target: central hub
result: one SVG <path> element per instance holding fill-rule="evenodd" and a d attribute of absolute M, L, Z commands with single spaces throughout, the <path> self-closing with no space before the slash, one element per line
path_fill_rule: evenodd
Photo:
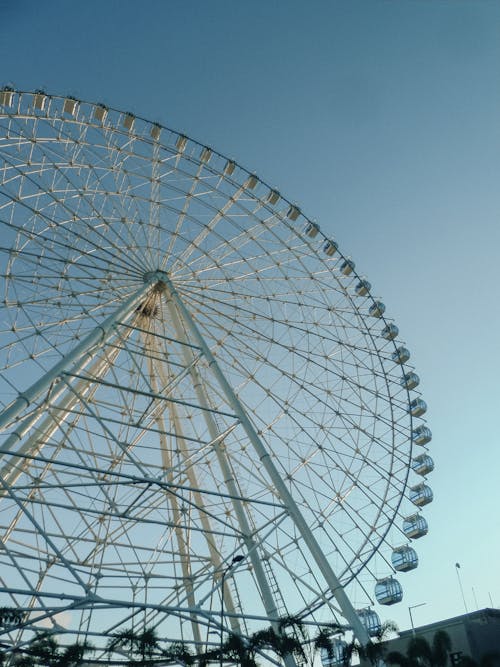
<path fill-rule="evenodd" d="M 163 293 L 166 289 L 170 281 L 166 272 L 159 270 L 145 273 L 143 277 L 144 283 L 149 284 L 154 286 L 154 293 Z"/>
<path fill-rule="evenodd" d="M 144 283 L 149 283 L 149 284 L 161 282 L 166 283 L 164 282 L 169 282 L 168 274 L 166 272 L 159 270 L 147 272 L 143 275 L 143 279 Z"/>

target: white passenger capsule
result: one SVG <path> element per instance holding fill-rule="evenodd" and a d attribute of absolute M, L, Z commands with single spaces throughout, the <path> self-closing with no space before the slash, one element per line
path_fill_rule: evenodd
<path fill-rule="evenodd" d="M 258 178 L 255 174 L 251 174 L 248 178 L 245 183 L 245 187 L 248 189 L 253 190 L 256 186 L 258 182 Z"/>
<path fill-rule="evenodd" d="M 347 276 L 351 274 L 354 270 L 355 266 L 354 262 L 350 259 L 346 259 L 341 265 L 340 270 L 342 274 Z"/>
<path fill-rule="evenodd" d="M 427 405 L 424 400 L 420 398 L 416 398 L 410 402 L 409 407 L 409 411 L 413 417 L 417 417 L 421 416 L 425 413 L 427 409 Z"/>
<path fill-rule="evenodd" d="M 371 288 L 371 285 L 366 279 L 362 279 L 355 287 L 355 291 L 358 296 L 366 296 L 369 292 Z"/>
<path fill-rule="evenodd" d="M 296 206 L 295 205 L 291 205 L 288 210 L 287 213 L 287 217 L 292 221 L 296 221 L 300 214 L 300 209 Z"/>
<path fill-rule="evenodd" d="M 210 161 L 212 155 L 212 151 L 211 149 L 207 147 L 203 147 L 200 154 L 200 161 L 206 163 Z"/>
<path fill-rule="evenodd" d="M 391 605 L 400 602 L 403 597 L 403 591 L 399 582 L 391 576 L 378 581 L 375 587 L 375 597 L 380 604 L 387 605 Z"/>
<path fill-rule="evenodd" d="M 151 128 L 150 133 L 151 136 L 156 142 L 159 138 L 162 130 L 161 126 L 157 124 L 153 124 Z"/>
<path fill-rule="evenodd" d="M 411 466 L 414 471 L 419 475 L 424 476 L 428 474 L 434 470 L 434 462 L 432 458 L 427 454 L 422 454 L 415 457 L 412 461 Z"/>
<path fill-rule="evenodd" d="M 130 131 L 132 130 L 135 122 L 135 118 L 133 114 L 129 113 L 126 113 L 123 118 L 123 124 L 124 128 Z"/>
<path fill-rule="evenodd" d="M 323 245 L 323 251 L 329 256 L 333 256 L 337 250 L 338 249 L 338 245 L 335 241 L 331 240 L 327 240 Z"/>
<path fill-rule="evenodd" d="M 391 562 L 393 567 L 396 571 L 405 572 L 415 569 L 418 565 L 418 556 L 415 550 L 409 546 L 402 546 L 394 549 L 391 555 Z"/>
<path fill-rule="evenodd" d="M 187 137 L 184 135 L 179 135 L 176 142 L 176 147 L 178 152 L 181 153 L 185 150 L 187 142 Z"/>
<path fill-rule="evenodd" d="M 280 195 L 278 191 L 276 190 L 270 190 L 266 198 L 266 202 L 272 205 L 276 205 L 280 199 Z"/>
<path fill-rule="evenodd" d="M 407 390 L 411 390 L 415 388 L 419 385 L 420 380 L 418 375 L 414 372 L 409 372 L 404 374 L 400 381 L 401 386 Z"/>
<path fill-rule="evenodd" d="M 319 226 L 315 223 L 309 221 L 306 225 L 304 232 L 307 236 L 311 238 L 315 238 L 319 230 Z"/>
<path fill-rule="evenodd" d="M 69 97 L 65 99 L 63 107 L 63 111 L 68 114 L 74 116 L 76 112 L 78 104 L 78 102 L 75 98 L 71 97 Z"/>
<path fill-rule="evenodd" d="M 407 537 L 413 539 L 417 539 L 426 535 L 428 531 L 428 525 L 426 519 L 420 514 L 417 513 L 403 519 L 403 531 Z"/>
<path fill-rule="evenodd" d="M 224 175 L 228 176 L 232 175 L 235 169 L 236 165 L 235 161 L 229 160 L 226 163 L 223 171 Z"/>
<path fill-rule="evenodd" d="M 380 301 L 376 301 L 370 306 L 369 311 L 369 315 L 376 318 L 380 318 L 382 317 L 384 313 L 386 308 L 384 303 Z"/>
<path fill-rule="evenodd" d="M 347 650 L 347 644 L 344 640 L 338 639 L 332 639 L 330 650 L 325 647 L 322 648 L 320 654 L 323 667 L 334 667 L 343 666 L 346 664 Z"/>
<path fill-rule="evenodd" d="M 94 118 L 100 122 L 104 122 L 108 114 L 108 108 L 103 104 L 97 104 L 94 109 Z"/>
<path fill-rule="evenodd" d="M 379 635 L 382 629 L 381 621 L 379 615 L 373 610 L 369 608 L 364 608 L 356 611 L 358 617 L 367 631 L 370 637 L 375 637 Z"/>
<path fill-rule="evenodd" d="M 381 335 L 384 339 L 389 340 L 393 340 L 398 336 L 399 332 L 398 326 L 393 323 L 388 323 L 384 328 L 381 333 Z"/>
<path fill-rule="evenodd" d="M 408 349 L 403 346 L 399 346 L 391 355 L 391 357 L 394 362 L 401 365 L 407 362 L 410 357 L 410 353 Z"/>
<path fill-rule="evenodd" d="M 420 445 L 424 445 L 431 441 L 432 437 L 432 433 L 428 426 L 422 424 L 412 431 L 412 440 L 414 444 Z"/>
<path fill-rule="evenodd" d="M 35 108 L 39 110 L 44 110 L 47 98 L 47 95 L 42 91 L 35 91 L 35 93 L 33 97 L 34 103 Z"/>
<path fill-rule="evenodd" d="M 433 501 L 433 493 L 429 486 L 423 483 L 422 483 L 410 488 L 409 497 L 411 502 L 416 506 L 421 507 L 426 505 Z"/>
<path fill-rule="evenodd" d="M 0 92 L 0 105 L 6 107 L 12 106 L 13 100 L 14 90 L 9 87 L 4 87 Z"/>

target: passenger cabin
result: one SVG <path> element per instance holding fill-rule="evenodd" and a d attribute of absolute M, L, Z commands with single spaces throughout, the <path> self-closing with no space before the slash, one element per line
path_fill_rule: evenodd
<path fill-rule="evenodd" d="M 376 301 L 370 306 L 369 311 L 369 315 L 373 317 L 380 318 L 382 317 L 384 313 L 386 308 L 384 303 L 380 301 Z"/>
<path fill-rule="evenodd" d="M 300 214 L 300 210 L 297 206 L 293 205 L 291 205 L 287 212 L 287 217 L 292 221 L 296 221 Z"/>
<path fill-rule="evenodd" d="M 108 108 L 103 104 L 97 104 L 94 109 L 94 117 L 97 121 L 101 122 L 105 121 L 108 114 Z"/>
<path fill-rule="evenodd" d="M 126 130 L 131 131 L 133 128 L 135 122 L 135 118 L 133 114 L 129 113 L 126 113 L 123 118 L 123 126 Z"/>
<path fill-rule="evenodd" d="M 0 92 L 0 105 L 3 106 L 8 107 L 12 106 L 13 100 L 14 92 L 11 88 L 7 87 L 4 87 Z"/>
<path fill-rule="evenodd" d="M 361 622 L 367 631 L 370 637 L 377 636 L 381 631 L 382 626 L 380 618 L 378 614 L 373 610 L 369 608 L 364 608 L 356 612 Z"/>
<path fill-rule="evenodd" d="M 270 190 L 266 198 L 266 202 L 272 205 L 276 205 L 280 199 L 280 195 L 278 191 L 273 189 L 271 190 Z"/>
<path fill-rule="evenodd" d="M 430 442 L 432 438 L 432 433 L 429 427 L 424 425 L 420 425 L 412 431 L 412 439 L 413 443 L 419 445 L 423 446 Z"/>
<path fill-rule="evenodd" d="M 411 547 L 406 545 L 394 549 L 391 555 L 391 563 L 395 570 L 399 572 L 406 572 L 415 569 L 418 565 L 418 556 L 415 550 Z"/>
<path fill-rule="evenodd" d="M 351 274 L 354 270 L 355 266 L 354 262 L 350 259 L 346 259 L 341 265 L 340 270 L 342 274 L 347 276 Z"/>
<path fill-rule="evenodd" d="M 363 279 L 355 286 L 355 291 L 358 296 L 366 296 L 369 292 L 371 288 L 371 285 L 367 280 Z"/>
<path fill-rule="evenodd" d="M 323 667 L 334 667 L 346 665 L 347 653 L 347 643 L 343 640 L 337 638 L 332 640 L 331 651 L 324 647 L 321 650 L 321 660 Z"/>
<path fill-rule="evenodd" d="M 403 519 L 403 531 L 407 537 L 413 539 L 417 539 L 427 534 L 428 530 L 428 526 L 427 522 L 421 514 L 417 513 Z"/>
<path fill-rule="evenodd" d="M 399 346 L 391 355 L 391 359 L 396 363 L 401 365 L 405 363 L 409 360 L 410 356 L 410 352 L 405 346 Z"/>
<path fill-rule="evenodd" d="M 409 407 L 409 411 L 413 417 L 418 417 L 425 413 L 427 409 L 427 405 L 424 400 L 420 398 L 416 398 L 410 402 Z"/>
<path fill-rule="evenodd" d="M 45 110 L 46 101 L 47 99 L 47 95 L 42 91 L 35 91 L 35 93 L 33 97 L 34 107 L 38 110 L 42 111 Z"/>
<path fill-rule="evenodd" d="M 153 124 L 150 131 L 150 134 L 153 140 L 157 141 L 159 139 L 161 132 L 161 126 L 157 124 Z"/>
<path fill-rule="evenodd" d="M 315 223 L 311 222 L 307 222 L 306 226 L 304 231 L 305 235 L 311 238 L 315 238 L 319 230 L 319 226 Z"/>
<path fill-rule="evenodd" d="M 434 467 L 434 462 L 432 458 L 427 454 L 422 454 L 413 458 L 411 465 L 412 469 L 419 475 L 424 476 L 428 474 L 433 471 Z"/>
<path fill-rule="evenodd" d="M 200 153 L 200 161 L 204 163 L 208 163 L 210 160 L 212 155 L 212 151 L 211 149 L 207 147 L 203 147 Z"/>
<path fill-rule="evenodd" d="M 255 174 L 251 174 L 245 183 L 245 187 L 248 189 L 253 190 L 256 186 L 258 182 L 258 178 Z"/>
<path fill-rule="evenodd" d="M 75 116 L 77 109 L 78 105 L 78 101 L 74 98 L 73 97 L 69 97 L 67 98 L 66 98 L 63 105 L 63 109 L 64 113 L 66 113 L 72 116 Z"/>
<path fill-rule="evenodd" d="M 418 375 L 414 372 L 409 372 L 404 374 L 400 381 L 401 386 L 407 390 L 411 390 L 415 388 L 419 385 L 420 380 Z"/>
<path fill-rule="evenodd" d="M 398 335 L 399 334 L 399 330 L 397 326 L 393 323 L 388 323 L 384 328 L 381 333 L 382 337 L 387 340 L 391 340 L 395 339 Z"/>
<path fill-rule="evenodd" d="M 335 241 L 331 240 L 327 240 L 323 245 L 323 250 L 327 256 L 333 256 L 337 250 L 338 249 L 338 245 Z"/>
<path fill-rule="evenodd" d="M 403 591 L 399 582 L 391 576 L 390 576 L 378 581 L 375 587 L 375 597 L 380 604 L 387 605 L 391 605 L 400 602 L 403 597 Z"/>
<path fill-rule="evenodd" d="M 187 137 L 184 135 L 179 135 L 176 142 L 176 148 L 179 153 L 181 153 L 185 150 L 187 143 Z"/>
<path fill-rule="evenodd" d="M 223 171 L 224 175 L 229 176 L 233 174 L 235 170 L 236 164 L 234 161 L 230 160 L 229 159 L 226 163 Z"/>
<path fill-rule="evenodd" d="M 430 487 L 423 483 L 422 483 L 410 488 L 409 497 L 411 502 L 415 505 L 419 507 L 425 506 L 430 503 L 433 499 L 433 493 Z"/>

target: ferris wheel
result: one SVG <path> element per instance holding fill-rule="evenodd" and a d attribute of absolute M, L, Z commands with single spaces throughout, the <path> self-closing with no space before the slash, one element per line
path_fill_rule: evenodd
<path fill-rule="evenodd" d="M 233 161 L 182 134 L 127 113 L 73 99 L 4 89 L 0 94 L 0 206 L 2 281 L 0 424 L 2 430 L 0 520 L 0 606 L 25 610 L 24 632 L 43 626 L 96 642 L 128 627 L 156 627 L 165 642 L 181 641 L 196 648 L 213 645 L 222 630 L 244 636 L 289 615 L 311 624 L 334 622 L 350 628 L 363 644 L 379 627 L 374 605 L 397 603 L 403 595 L 398 573 L 413 570 L 419 562 L 412 543 L 428 532 L 421 508 L 433 499 L 425 478 L 434 466 L 426 447 L 432 436 L 422 418 L 427 407 L 417 391 L 419 381 L 393 323 L 352 260 L 296 205 Z"/>

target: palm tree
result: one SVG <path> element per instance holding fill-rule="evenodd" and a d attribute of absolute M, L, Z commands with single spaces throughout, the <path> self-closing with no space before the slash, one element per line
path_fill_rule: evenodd
<path fill-rule="evenodd" d="M 320 652 L 321 656 L 326 656 L 329 663 L 333 663 L 337 656 L 335 649 L 339 634 L 343 635 L 344 630 L 340 625 L 332 624 L 320 628 L 313 640 L 313 649 L 314 653 Z"/>
<path fill-rule="evenodd" d="M 0 607 L 0 625 L 5 627 L 11 625 L 15 626 L 19 625 L 23 622 L 24 616 L 24 612 L 18 609 L 11 607 Z"/>
<path fill-rule="evenodd" d="M 195 659 L 191 653 L 188 647 L 182 642 L 175 642 L 162 652 L 162 655 L 168 660 L 172 660 L 173 662 L 188 666 L 193 664 Z"/>
<path fill-rule="evenodd" d="M 54 636 L 49 632 L 44 632 L 37 636 L 34 640 L 30 642 L 27 652 L 34 660 L 35 664 L 47 665 L 51 667 L 57 663 L 59 656 L 59 646 Z"/>
<path fill-rule="evenodd" d="M 284 631 L 284 627 L 290 627 L 290 623 L 286 623 L 285 626 L 280 626 L 277 633 L 273 627 L 266 628 L 265 630 L 259 630 L 250 637 L 250 646 L 252 651 L 259 649 L 267 649 L 272 651 L 282 659 L 287 655 L 293 655 L 298 658 L 304 658 L 304 652 L 301 641 L 295 636 L 287 635 Z"/>
<path fill-rule="evenodd" d="M 142 632 L 136 632 L 131 628 L 127 628 L 114 635 L 108 644 L 108 652 L 114 652 L 118 651 L 128 653 L 137 657 L 130 662 L 135 662 L 140 661 L 143 665 L 151 661 L 156 654 L 159 658 L 161 654 L 156 630 L 152 628 L 147 628 Z"/>
<path fill-rule="evenodd" d="M 353 655 L 367 659 L 373 665 L 377 665 L 383 658 L 385 651 L 385 647 L 383 643 L 391 634 L 398 632 L 398 627 L 394 621 L 388 620 L 382 624 L 380 629 L 374 637 L 375 641 L 362 646 L 354 636 L 351 641 L 347 643 L 346 642 L 340 656 L 338 643 L 339 637 L 344 635 L 344 628 L 337 624 L 322 627 L 314 639 L 313 644 L 315 652 L 322 651 L 327 657 L 328 662 L 333 663 L 339 663 L 346 667 L 350 665 Z"/>
<path fill-rule="evenodd" d="M 367 644 L 364 648 L 364 656 L 373 665 L 377 665 L 384 660 L 386 649 L 384 642 L 388 639 L 390 635 L 396 634 L 400 631 L 397 625 L 393 620 L 387 620 L 381 624 L 380 628 L 376 635 L 372 638 L 377 641 Z"/>
<path fill-rule="evenodd" d="M 81 664 L 86 653 L 91 652 L 95 650 L 91 643 L 87 642 L 80 643 L 76 642 L 76 643 L 64 647 L 57 660 L 56 667 L 73 667 Z"/>
<path fill-rule="evenodd" d="M 38 635 L 29 643 L 27 647 L 21 650 L 15 651 L 14 656 L 10 664 L 16 667 L 35 667 L 39 666 L 50 667 L 74 667 L 81 664 L 85 653 L 95 650 L 90 643 L 86 642 L 73 644 L 61 647 L 58 643 L 53 634 L 45 632 Z"/>
<path fill-rule="evenodd" d="M 257 664 L 255 660 L 255 651 L 253 646 L 245 642 L 241 636 L 231 634 L 223 647 L 223 656 L 225 655 L 230 661 L 235 661 L 242 667 L 257 667 Z"/>

